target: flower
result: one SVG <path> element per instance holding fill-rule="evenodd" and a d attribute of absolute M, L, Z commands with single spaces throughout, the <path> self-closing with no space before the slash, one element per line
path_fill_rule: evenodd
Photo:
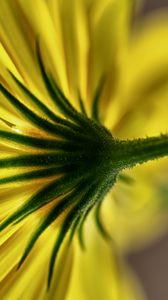
<path fill-rule="evenodd" d="M 133 19 L 133 2 L 128 0 L 116 1 L 91 1 L 87 0 L 57 1 L 8 0 L 1 2 L 0 23 L 1 46 L 0 51 L 1 104 L 0 108 L 1 114 L 0 120 L 1 154 L 0 166 L 3 171 L 0 178 L 1 218 L 0 230 L 1 252 L 1 290 L 0 294 L 2 299 L 34 299 L 35 297 L 49 299 L 103 299 L 106 291 L 106 299 L 137 299 L 142 297 L 140 289 L 125 265 L 120 254 L 145 239 L 149 239 L 152 229 L 165 227 L 166 219 L 165 204 L 163 192 L 166 186 L 164 172 L 167 173 L 166 160 L 151 163 L 120 174 L 123 169 L 167 154 L 167 135 L 144 139 L 144 135 L 158 135 L 166 130 L 166 88 L 168 57 L 166 36 L 168 29 L 166 17 L 161 20 L 146 19 L 130 36 L 130 24 Z M 88 215 L 92 209 L 95 213 L 97 229 L 93 223 L 93 216 Z M 110 190 L 119 176 L 120 183 Z M 142 137 L 140 140 L 123 140 L 121 139 Z M 155 44 L 157 35 L 161 44 Z M 77 230 L 79 237 L 81 249 L 77 240 Z M 123 180 L 131 183 L 124 185 Z M 46 286 L 48 277 L 48 293 Z M 102 240 L 101 234 L 107 241 Z"/>

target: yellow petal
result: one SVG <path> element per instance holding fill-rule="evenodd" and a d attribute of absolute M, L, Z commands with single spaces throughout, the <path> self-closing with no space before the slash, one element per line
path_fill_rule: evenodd
<path fill-rule="evenodd" d="M 141 23 L 135 29 L 132 35 L 128 49 L 122 62 L 121 63 L 121 73 L 118 94 L 112 106 L 116 107 L 117 112 L 113 122 L 111 118 L 115 132 L 121 134 L 121 136 L 128 133 L 131 136 L 147 134 L 159 134 L 161 130 L 166 130 L 167 126 L 166 108 L 168 104 L 168 43 L 167 39 L 168 31 L 167 13 L 161 12 L 156 15 L 152 15 L 146 19 L 143 19 Z M 112 117 L 112 109 L 110 113 Z M 109 124 L 110 122 L 110 114 L 109 116 Z"/>
<path fill-rule="evenodd" d="M 34 34 L 32 30 L 31 26 L 27 21 L 23 12 L 17 1 L 12 2 L 8 0 L 6 1 L 1 1 L 0 20 L 1 25 L 0 26 L 0 31 L 1 41 L 7 52 L 10 57 L 15 65 L 20 74 L 22 75 L 26 82 L 28 82 L 34 86 L 34 81 L 38 86 L 41 84 L 39 78 L 37 70 L 37 64 L 35 60 L 34 53 Z"/>
<path fill-rule="evenodd" d="M 29 239 L 32 232 L 37 225 L 37 218 L 30 217 L 27 223 L 20 225 L 20 230 L 13 235 L 14 236 L 8 239 L 0 249 L 1 265 L 0 271 L 1 271 L 3 279 L 0 284 L 0 295 L 1 299 L 5 299 L 12 300 L 13 298 L 18 299 L 23 297 L 28 300 L 41 299 L 46 299 L 50 300 L 53 299 L 64 300 L 67 290 L 71 271 L 73 254 L 72 247 L 68 247 L 64 244 L 57 258 L 57 260 L 50 290 L 47 293 L 47 281 L 49 262 L 52 249 L 58 229 L 54 228 L 50 228 L 44 232 L 26 260 L 20 269 L 16 270 L 16 265 L 20 259 L 27 242 Z"/>
<path fill-rule="evenodd" d="M 168 199 L 166 195 L 166 188 L 167 184 L 166 180 L 168 172 L 167 159 L 163 159 L 160 163 L 158 161 L 150 163 L 141 167 L 137 167 L 126 173 L 133 178 L 133 183 L 127 184 L 120 182 L 114 187 L 112 191 L 105 200 L 102 207 L 102 221 L 105 227 L 120 248 L 126 251 L 135 248 L 142 247 L 149 243 L 167 230 L 167 218 L 168 212 L 166 204 Z"/>
<path fill-rule="evenodd" d="M 113 248 L 109 247 L 105 241 L 102 238 L 94 226 L 92 222 L 87 222 L 87 225 L 85 229 L 85 238 L 87 251 L 82 252 L 78 245 L 76 245 L 76 253 L 74 263 L 74 267 L 71 280 L 67 298 L 66 300 L 72 300 L 80 298 L 82 300 L 86 300 L 90 299 L 95 300 L 103 300 L 101 299 L 112 300 L 122 299 L 127 300 L 135 300 L 144 299 L 142 292 L 131 275 L 124 264 L 120 259 Z"/>
<path fill-rule="evenodd" d="M 89 1 L 93 3 L 91 3 L 89 9 L 87 10 L 88 34 L 89 43 L 88 50 L 88 59 L 87 63 L 88 67 L 87 80 L 87 98 L 91 104 L 96 89 L 101 79 L 104 78 L 106 83 L 104 88 L 104 92 L 102 98 L 102 107 L 101 105 L 102 114 L 105 114 L 106 110 L 108 107 L 108 102 L 113 99 L 115 93 L 116 85 L 118 74 L 117 68 L 126 46 L 128 37 L 128 33 L 132 15 L 132 1 L 123 0 L 121 1 Z"/>
<path fill-rule="evenodd" d="M 33 0 L 20 0 L 19 2 L 35 33 L 36 37 L 38 36 L 42 42 L 45 46 L 49 55 L 50 60 L 52 60 L 52 65 L 50 62 L 50 65 L 55 72 L 60 84 L 64 89 L 65 92 L 67 92 L 67 82 L 65 68 L 63 53 L 61 43 L 60 30 L 53 21 L 51 17 L 50 11 L 46 1 L 42 1 L 38 0 L 36 2 L 36 10 L 35 8 Z M 55 5 L 56 5 L 55 9 L 58 9 L 58 0 Z M 47 61 L 49 64 L 49 59 Z"/>

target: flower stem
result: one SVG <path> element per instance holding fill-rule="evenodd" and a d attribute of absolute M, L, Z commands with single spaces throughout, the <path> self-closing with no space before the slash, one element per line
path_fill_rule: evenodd
<path fill-rule="evenodd" d="M 168 135 L 164 134 L 156 137 L 152 137 L 140 139 L 130 140 L 123 140 L 119 142 L 119 147 L 117 147 L 118 149 L 116 154 L 115 152 L 115 159 L 118 160 L 120 166 L 125 168 L 134 166 L 137 164 L 141 164 L 145 162 L 163 157 L 168 155 Z"/>

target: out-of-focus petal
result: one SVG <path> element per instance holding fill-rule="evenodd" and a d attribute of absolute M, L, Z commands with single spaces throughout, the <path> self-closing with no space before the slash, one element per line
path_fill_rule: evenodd
<path fill-rule="evenodd" d="M 165 109 L 168 104 L 168 55 L 167 56 L 168 50 L 168 30 L 167 13 L 162 12 L 156 16 L 152 15 L 146 19 L 142 19 L 142 24 L 137 26 L 134 31 L 124 58 L 121 63 L 120 76 L 120 82 L 118 86 L 118 94 L 114 102 L 111 106 L 111 112 L 109 109 L 109 114 L 107 122 L 118 134 L 125 135 L 127 131 L 130 135 L 132 130 L 132 136 L 138 135 L 158 133 L 167 127 L 167 121 Z M 115 111 L 115 115 L 113 117 L 113 110 Z"/>
<path fill-rule="evenodd" d="M 128 41 L 128 34 L 130 27 L 131 20 L 133 16 L 133 1 L 122 0 L 124 1 L 89 1 L 90 5 L 87 12 L 87 25 L 89 45 L 88 50 L 87 69 L 87 84 L 86 88 L 87 94 L 87 101 L 91 104 L 96 89 L 102 79 L 105 81 L 101 102 L 101 114 L 105 115 L 110 99 L 112 102 L 116 90 L 116 86 L 118 79 L 118 66 L 120 59 L 123 55 Z"/>
<path fill-rule="evenodd" d="M 111 193 L 107 197 L 102 206 L 102 221 L 105 227 L 120 248 L 124 251 L 130 251 L 130 249 L 141 247 L 149 243 L 167 230 L 167 217 L 168 213 L 166 203 L 168 199 L 166 195 L 166 188 L 167 184 L 166 179 L 168 173 L 168 169 L 166 163 L 167 159 L 163 159 L 160 163 L 158 162 L 149 164 L 142 167 L 137 167 L 126 173 L 132 178 L 132 182 L 130 184 L 121 182 L 116 185 Z"/>
<path fill-rule="evenodd" d="M 82 252 L 78 245 L 76 245 L 76 250 L 74 262 L 74 268 L 72 274 L 69 291 L 66 300 L 72 300 L 80 298 L 82 300 L 100 300 L 104 299 L 109 300 L 116 300 L 120 299 L 129 300 L 139 300 L 145 299 L 138 284 L 124 264 L 122 260 L 119 257 L 119 252 L 117 253 L 113 247 L 109 247 L 100 235 L 95 227 L 92 222 L 87 222 L 85 229 L 85 233 L 86 251 Z"/>

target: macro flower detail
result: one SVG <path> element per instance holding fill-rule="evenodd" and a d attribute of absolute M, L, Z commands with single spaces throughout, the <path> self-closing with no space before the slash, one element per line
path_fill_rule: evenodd
<path fill-rule="evenodd" d="M 39 129 L 49 133 L 54 138 L 40 138 L 9 131 L 1 131 L 0 135 L 2 139 L 12 140 L 17 143 L 32 147 L 41 151 L 39 153 L 20 155 L 0 160 L 1 168 L 5 168 L 24 167 L 35 167 L 38 169 L 0 179 L 0 184 L 5 184 L 13 182 L 31 180 L 35 178 L 55 177 L 49 184 L 45 185 L 12 214 L 0 224 L 0 230 L 2 230 L 11 224 L 16 223 L 25 218 L 30 214 L 54 200 L 60 196 L 61 200 L 55 204 L 36 230 L 31 238 L 19 263 L 19 268 L 31 250 L 36 241 L 46 228 L 52 224 L 58 217 L 62 213 L 68 208 L 68 212 L 63 223 L 52 252 L 49 272 L 48 285 L 50 284 L 55 258 L 63 240 L 67 232 L 71 229 L 70 239 L 71 239 L 77 227 L 85 218 L 91 209 L 96 205 L 100 208 L 100 203 L 108 192 L 113 186 L 120 171 L 127 167 L 132 167 L 138 163 L 142 163 L 148 160 L 164 156 L 168 154 L 168 135 L 152 138 L 147 138 L 146 140 L 120 141 L 113 138 L 109 131 L 97 122 L 90 119 L 80 113 L 78 113 L 62 93 L 52 78 L 46 73 L 38 45 L 37 50 L 41 73 L 47 89 L 52 99 L 67 119 L 61 118 L 52 112 L 22 84 L 11 74 L 18 85 L 41 110 L 45 111 L 46 115 L 54 122 L 49 121 L 40 117 L 21 102 L 14 96 L 1 84 L 0 89 L 8 101 L 18 109 L 20 113 Z M 93 103 L 93 118 L 95 115 L 95 100 Z M 98 224 L 101 224 L 97 213 Z M 99 95 L 95 95 L 96 102 Z"/>
<path fill-rule="evenodd" d="M 23 23 L 23 29 L 16 25 L 16 37 L 21 44 L 25 46 L 24 31 L 28 32 L 26 43 L 30 46 L 25 48 L 25 56 L 29 57 L 31 69 L 29 74 L 29 64 L 23 56 L 24 68 L 18 57 L 23 55 L 13 39 L 14 50 L 12 54 L 8 47 L 12 38 L 0 13 L 2 43 L 1 54 L 4 60 L 0 66 L 1 71 L 0 80 L 1 113 L 0 118 L 0 149 L 1 153 L 0 162 L 1 175 L 0 180 L 0 196 L 2 200 L 2 211 L 0 226 L 2 244 L 2 254 L 5 258 L 3 250 L 16 242 L 19 251 L 11 249 L 11 258 L 8 263 L 4 261 L 0 276 L 2 280 L 2 299 L 11 299 L 12 292 L 23 277 L 32 277 L 34 264 L 34 272 L 38 272 L 42 261 L 45 265 L 39 281 L 44 286 L 42 294 L 47 299 L 65 299 L 67 291 L 61 287 L 64 281 L 67 288 L 73 263 L 72 254 L 72 245 L 77 236 L 81 251 L 87 249 L 86 234 L 84 228 L 90 215 L 94 220 L 98 230 L 109 245 L 113 244 L 113 237 L 102 217 L 102 205 L 118 181 L 124 181 L 128 183 L 133 180 L 121 172 L 152 160 L 168 156 L 168 136 L 166 132 L 166 128 L 162 125 L 162 134 L 152 134 L 148 137 L 133 138 L 117 136 L 117 131 L 126 121 L 129 116 L 131 108 L 125 109 L 125 113 L 119 117 L 123 99 L 120 99 L 120 107 L 115 106 L 122 91 L 122 83 L 119 92 L 115 86 L 118 74 L 116 70 L 121 71 L 117 65 L 125 65 L 125 45 L 122 44 L 128 33 L 121 29 L 132 15 L 132 7 L 127 1 L 106 5 L 99 1 L 99 5 L 90 5 L 85 1 L 74 2 L 75 12 L 79 13 L 80 18 L 73 14 L 68 4 L 51 1 L 50 3 L 37 1 L 39 10 L 39 17 L 46 21 L 48 28 L 38 22 L 33 2 L 12 1 L 3 1 L 1 10 L 9 13 L 9 20 Z M 52 6 L 56 14 L 69 16 L 69 21 L 75 16 L 79 22 L 81 31 L 86 35 L 84 24 L 88 22 L 88 53 L 82 54 L 86 46 L 83 40 L 79 40 L 79 50 L 81 57 L 87 56 L 87 66 L 83 65 L 83 60 L 79 60 L 80 80 L 74 75 L 76 66 L 73 65 L 75 55 L 69 44 L 74 43 L 66 35 L 69 29 L 66 23 L 52 15 Z M 103 28 L 108 13 L 109 6 L 112 13 L 116 16 L 116 30 L 118 34 L 114 39 L 113 58 L 106 61 L 106 48 L 101 52 L 94 51 L 95 57 L 91 56 L 94 31 L 91 27 L 97 23 L 96 34 L 99 51 L 99 32 L 97 28 Z M 34 286 L 30 291 L 26 299 L 34 299 L 39 287 Z M 16 300 L 25 292 L 24 283 L 22 289 L 16 292 Z M 65 70 L 57 58 L 64 54 Z M 62 28 L 61 42 L 54 36 Z M 90 18 L 91 10 L 95 11 L 95 18 L 92 25 Z M 98 64 L 101 70 L 93 76 L 88 75 L 96 70 Z M 57 42 L 53 49 L 49 34 L 53 34 L 53 41 Z M 95 70 L 91 70 L 90 63 L 95 60 Z M 113 126 L 109 126 L 106 121 L 110 118 Z M 83 71 L 86 66 L 87 73 L 84 80 Z M 114 107 L 108 111 L 111 99 Z M 119 45 L 122 49 L 116 55 L 116 50 Z M 131 292 L 126 291 L 124 295 L 128 295 L 128 300 Z M 27 2 L 30 11 L 25 7 Z M 47 295 L 46 282 L 49 290 Z M 89 76 L 93 79 L 89 83 Z M 28 273 L 31 265 L 32 271 Z M 30 282 L 29 278 L 24 282 Z"/>

